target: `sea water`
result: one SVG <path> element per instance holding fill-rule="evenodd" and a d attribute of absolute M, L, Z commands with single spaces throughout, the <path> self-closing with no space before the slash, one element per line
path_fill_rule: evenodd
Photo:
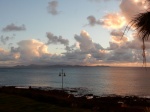
<path fill-rule="evenodd" d="M 28 86 L 41 87 L 45 87 L 62 88 L 62 76 L 59 76 L 59 73 L 62 72 L 62 68 L 64 73 L 65 72 L 66 76 L 63 76 L 63 88 L 73 88 L 82 89 L 82 91 L 91 93 L 97 95 L 108 95 L 112 94 L 121 95 L 131 95 L 146 96 L 150 96 L 150 68 L 144 69 L 146 68 L 134 67 L 84 67 L 68 66 L 66 67 L 49 67 L 43 68 L 45 67 L 39 68 L 0 68 L 0 86 Z"/>

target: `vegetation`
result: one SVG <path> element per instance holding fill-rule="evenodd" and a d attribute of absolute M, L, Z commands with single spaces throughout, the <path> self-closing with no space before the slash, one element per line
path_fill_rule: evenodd
<path fill-rule="evenodd" d="M 138 36 L 142 39 L 143 45 L 142 47 L 143 51 L 143 55 L 142 53 L 143 59 L 143 64 L 146 64 L 146 56 L 145 52 L 146 46 L 145 45 L 145 41 L 149 41 L 148 40 L 150 36 L 150 12 L 148 7 L 148 10 L 146 12 L 137 14 L 131 21 L 131 26 L 129 27 L 134 26 L 135 27 L 138 33 Z M 150 0 L 147 0 L 147 2 L 150 2 Z"/>
<path fill-rule="evenodd" d="M 8 94 L 4 93 L 0 93 L 0 112 L 91 112 L 91 111 L 87 109 L 83 109 L 75 108 L 65 107 L 57 106 L 53 104 L 42 102 L 38 102 L 40 101 L 34 100 L 29 98 L 16 95 Z"/>
<path fill-rule="evenodd" d="M 73 95 L 61 90 L 51 90 L 47 91 L 36 89 L 28 88 L 30 89 L 24 89 L 12 87 L 1 87 L 0 90 L 0 112 L 11 112 L 9 111 L 16 112 L 26 112 L 24 111 L 31 112 L 48 112 L 46 111 L 55 112 L 92 112 L 113 112 L 149 112 L 150 110 L 150 99 L 146 98 L 141 98 L 134 96 L 111 96 L 101 97 L 90 94 L 80 97 L 74 97 Z M 91 100 L 86 97 L 93 97 Z"/>

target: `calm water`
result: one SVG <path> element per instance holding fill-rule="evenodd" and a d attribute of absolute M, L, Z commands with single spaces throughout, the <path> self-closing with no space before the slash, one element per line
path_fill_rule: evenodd
<path fill-rule="evenodd" d="M 127 68 L 107 67 L 63 67 L 64 70 L 66 74 L 66 77 L 64 77 L 64 88 L 81 88 L 86 91 L 88 91 L 97 95 L 109 94 L 126 95 L 150 96 L 150 68 L 147 69 L 147 71 L 143 68 Z M 22 86 L 31 86 L 48 87 L 52 87 L 61 88 L 61 77 L 59 77 L 59 72 L 61 72 L 61 68 L 56 67 L 52 67 L 50 68 L 33 69 L 25 68 L 27 69 L 20 68 L 6 69 L 0 69 L 0 84 L 1 86 L 5 85 Z"/>

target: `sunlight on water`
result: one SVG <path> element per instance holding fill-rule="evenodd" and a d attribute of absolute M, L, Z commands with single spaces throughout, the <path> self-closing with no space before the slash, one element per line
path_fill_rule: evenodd
<path fill-rule="evenodd" d="M 147 71 L 143 68 L 127 68 L 107 67 L 64 67 L 64 72 L 65 70 L 66 75 L 64 78 L 64 88 L 82 88 L 82 93 L 85 89 L 85 92 L 89 92 L 98 95 L 108 94 L 127 95 L 150 96 L 150 83 L 149 78 L 150 80 L 150 76 L 149 73 L 150 69 L 149 67 Z M 6 85 L 21 86 L 27 86 L 46 87 L 50 87 L 61 88 L 62 84 L 62 80 L 59 76 L 59 72 L 61 71 L 61 67 L 50 67 L 52 68 L 32 69 L 19 69 L 16 68 L 12 69 L 0 69 L 0 85 L 2 86 Z"/>

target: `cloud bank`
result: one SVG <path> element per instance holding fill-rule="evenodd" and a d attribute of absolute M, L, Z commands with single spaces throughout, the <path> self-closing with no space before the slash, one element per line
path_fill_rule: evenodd
<path fill-rule="evenodd" d="M 74 42 L 71 46 L 68 39 L 63 38 L 62 36 L 57 36 L 50 32 L 46 33 L 47 42 L 43 42 L 39 40 L 34 39 L 18 41 L 17 46 L 12 46 L 10 50 L 6 50 L 0 47 L 0 65 L 16 65 L 20 64 L 24 65 L 35 64 L 57 65 L 57 64 L 61 65 L 65 64 L 72 65 L 99 65 L 126 66 L 130 66 L 130 64 L 133 66 L 141 66 L 142 60 L 142 53 L 141 49 L 142 45 L 141 41 L 138 36 L 136 31 L 131 31 L 131 35 L 124 35 L 124 29 L 129 22 L 137 13 L 142 12 L 146 9 L 146 4 L 144 4 L 144 0 L 122 0 L 120 6 L 120 11 L 116 12 L 110 12 L 98 19 L 91 15 L 87 17 L 88 25 L 92 26 L 99 25 L 105 28 L 109 29 L 110 35 L 109 47 L 105 48 L 101 46 L 101 42 L 97 43 L 92 40 L 92 38 L 88 32 L 84 30 L 81 31 L 80 34 L 74 34 Z M 50 14 L 55 15 L 59 13 L 57 9 L 58 7 L 58 2 L 56 1 L 49 2 L 48 10 Z M 51 45 L 55 45 L 60 44 L 65 47 L 65 51 L 59 54 L 51 53 Z M 5 31 L 20 31 L 25 30 L 25 26 L 18 26 L 11 24 L 2 29 Z M 147 50 L 146 52 L 147 58 L 147 63 L 150 63 L 150 42 L 145 42 Z M 1 41 L 4 45 L 10 38 L 8 37 L 1 36 Z M 102 1 L 100 0 L 93 0 L 96 1 Z M 133 37 L 131 38 L 128 37 Z"/>
<path fill-rule="evenodd" d="M 40 64 L 47 65 L 65 65 L 63 64 L 72 65 L 113 65 L 111 66 L 123 65 L 121 66 L 131 63 L 137 65 L 137 63 L 141 63 L 142 62 L 142 58 L 140 50 L 141 48 L 141 41 L 135 36 L 135 40 L 128 40 L 128 38 L 124 36 L 121 40 L 120 37 L 123 33 L 119 30 L 114 30 L 110 32 L 111 40 L 109 43 L 109 47 L 105 48 L 104 48 L 98 43 L 93 42 L 92 38 L 88 32 L 84 30 L 82 30 L 80 34 L 75 34 L 74 37 L 75 43 L 76 44 L 69 46 L 69 40 L 68 40 L 54 36 L 51 32 L 47 33 L 47 39 L 49 36 L 49 39 L 50 43 L 57 43 L 62 44 L 73 50 L 67 50 L 61 54 L 59 54 L 51 53 L 51 44 L 49 44 L 40 41 L 35 39 L 27 40 L 23 40 L 19 42 L 18 42 L 16 47 L 14 46 L 11 47 L 10 51 L 7 51 L 1 48 L 0 49 L 0 59 L 1 59 L 0 63 L 6 66 L 9 62 L 9 65 L 16 65 L 20 64 L 22 65 L 37 64 L 42 65 Z M 150 50 L 150 43 L 147 42 L 147 47 L 148 45 Z M 150 56 L 147 60 L 149 62 L 150 60 Z M 150 55 L 149 51 L 148 53 L 147 51 L 147 55 Z"/>

